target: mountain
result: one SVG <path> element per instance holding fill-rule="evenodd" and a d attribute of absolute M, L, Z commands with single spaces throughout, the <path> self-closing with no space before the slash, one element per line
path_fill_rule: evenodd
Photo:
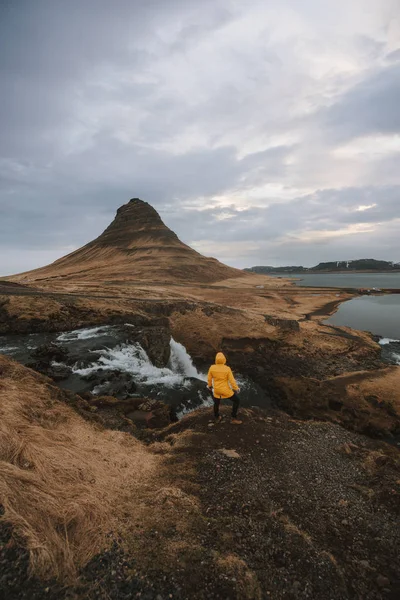
<path fill-rule="evenodd" d="M 317 271 L 341 271 L 348 270 L 352 271 L 357 270 L 374 270 L 378 271 L 395 270 L 400 269 L 400 264 L 382 260 L 370 259 L 357 259 L 357 260 L 326 262 L 319 263 L 319 264 L 311 269 Z"/>
<path fill-rule="evenodd" d="M 245 268 L 244 271 L 249 272 L 254 272 L 252 273 L 267 275 L 271 273 L 297 273 L 310 270 L 300 266 L 286 266 L 282 267 L 262 266 L 256 266 L 249 268 Z"/>
<path fill-rule="evenodd" d="M 81 248 L 47 266 L 7 278 L 20 282 L 37 282 L 41 280 L 83 281 L 110 282 L 136 281 L 167 282 L 197 282 L 208 283 L 244 275 L 243 271 L 226 266 L 214 258 L 205 257 L 185 244 L 164 224 L 156 210 L 148 203 L 136 198 L 119 208 L 113 221 L 101 235 Z"/>
<path fill-rule="evenodd" d="M 358 260 L 322 262 L 315 266 L 314 267 L 308 268 L 301 266 L 284 266 L 280 267 L 264 266 L 256 266 L 249 268 L 243 270 L 259 274 L 282 273 L 320 272 L 325 271 L 329 272 L 336 271 L 396 271 L 400 270 L 400 263 L 396 263 L 389 261 L 370 259 L 356 259 Z"/>

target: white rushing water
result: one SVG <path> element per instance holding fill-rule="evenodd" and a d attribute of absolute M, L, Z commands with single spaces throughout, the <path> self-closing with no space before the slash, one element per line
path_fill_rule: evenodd
<path fill-rule="evenodd" d="M 161 384 L 168 387 L 183 386 L 187 378 L 195 378 L 206 381 L 206 376 L 198 372 L 184 346 L 171 338 L 170 344 L 171 350 L 171 357 L 168 367 L 160 368 L 152 364 L 147 354 L 139 344 L 121 344 L 117 347 L 91 351 L 91 353 L 99 357 L 87 368 L 74 368 L 73 372 L 78 375 L 87 376 L 101 368 L 120 371 L 131 374 L 137 382 L 147 385 Z"/>
<path fill-rule="evenodd" d="M 32 359 L 31 349 L 56 341 L 70 353 L 65 363 L 53 360 L 52 367 L 70 366 L 75 362 L 72 373 L 61 382 L 61 387 L 77 392 L 88 391 L 99 395 L 112 393 L 114 395 L 132 393 L 160 400 L 174 407 L 178 418 L 202 406 L 212 406 L 213 400 L 206 386 L 207 374 L 197 369 L 185 347 L 174 339 L 170 338 L 170 359 L 168 365 L 162 368 L 155 366 L 139 343 L 131 342 L 126 323 L 123 327 L 116 325 L 101 326 L 51 334 L 31 334 L 27 336 L 4 336 L 0 350 L 25 364 Z M 252 406 L 263 405 L 268 402 L 262 389 L 250 380 L 235 373 L 236 380 L 241 390 L 241 401 L 243 405 Z M 132 390 L 127 391 L 132 381 Z M 128 387 L 124 390 L 125 381 Z"/>
<path fill-rule="evenodd" d="M 379 344 L 382 345 L 386 345 L 390 343 L 398 343 L 399 341 L 399 340 L 388 338 L 383 338 L 379 340 Z"/>
<path fill-rule="evenodd" d="M 390 357 L 393 361 L 399 365 L 400 365 L 400 354 L 393 350 L 398 350 L 399 344 L 400 344 L 400 340 L 391 338 L 383 338 L 379 340 L 379 344 L 382 346 L 389 346 L 390 350 Z M 395 346 L 391 346 L 391 344 L 395 344 Z"/>
<path fill-rule="evenodd" d="M 0 354 L 3 353 L 7 355 L 8 354 L 12 354 L 19 349 L 17 346 L 8 345 L 4 345 L 6 346 L 0 347 Z"/>
<path fill-rule="evenodd" d="M 63 342 L 73 342 L 73 341 L 89 339 L 98 337 L 101 334 L 105 334 L 113 328 L 110 326 L 101 326 L 97 327 L 76 330 L 60 334 L 56 339 Z"/>
<path fill-rule="evenodd" d="M 171 350 L 170 363 L 170 367 L 172 371 L 179 373 L 187 377 L 191 377 L 199 379 L 206 381 L 206 376 L 198 372 L 196 368 L 193 364 L 192 360 L 185 347 L 171 338 L 170 344 Z"/>

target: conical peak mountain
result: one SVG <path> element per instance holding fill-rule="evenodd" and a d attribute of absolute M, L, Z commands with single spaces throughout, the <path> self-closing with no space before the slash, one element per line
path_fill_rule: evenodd
<path fill-rule="evenodd" d="M 119 208 L 113 221 L 101 235 L 90 244 L 104 246 L 110 246 L 122 249 L 131 249 L 144 244 L 145 245 L 152 241 L 157 244 L 180 243 L 177 235 L 165 225 L 157 211 L 148 203 L 138 198 L 134 198 L 124 205 Z"/>
<path fill-rule="evenodd" d="M 65 281 L 68 285 L 103 284 L 126 284 L 139 282 L 166 283 L 210 283 L 246 275 L 243 271 L 226 266 L 214 258 L 205 257 L 181 241 L 174 232 L 165 225 L 156 210 L 145 201 L 135 198 L 119 208 L 113 221 L 100 236 L 79 249 L 47 266 L 12 277 L 14 281 L 27 283 L 38 282 L 45 282 L 46 287 L 56 284 L 63 286 Z"/>

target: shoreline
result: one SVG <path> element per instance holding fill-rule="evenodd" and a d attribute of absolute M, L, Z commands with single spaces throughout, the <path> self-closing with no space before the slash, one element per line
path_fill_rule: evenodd
<path fill-rule="evenodd" d="M 332 316 L 338 309 L 341 304 L 349 301 L 355 298 L 348 298 L 344 299 L 339 299 L 327 302 L 326 304 L 319 308 L 306 314 L 304 320 L 313 320 L 313 317 L 319 317 L 324 318 Z"/>
<path fill-rule="evenodd" d="M 380 359 L 383 365 L 400 366 L 400 365 L 392 356 L 385 361 L 383 346 L 380 341 L 388 338 L 388 336 L 352 327 L 349 325 L 336 325 L 324 322 L 328 318 L 335 314 L 339 309 L 341 304 L 353 300 L 358 296 L 360 298 L 372 295 L 372 294 L 364 294 L 362 295 L 354 295 L 353 298 L 341 300 L 332 301 L 306 315 L 305 320 L 311 321 L 315 317 L 322 317 L 316 321 L 320 326 L 329 328 L 338 333 L 334 334 L 330 334 L 326 333 L 326 335 L 339 335 L 346 338 L 355 340 L 362 334 L 368 334 L 372 340 L 380 346 Z M 345 330 L 348 329 L 355 332 L 354 336 Z M 394 339 L 391 338 L 391 342 L 400 342 L 400 340 Z M 374 294 L 374 295 L 381 296 L 385 294 Z"/>
<path fill-rule="evenodd" d="M 319 270 L 321 271 L 307 270 L 309 271 L 299 272 L 294 271 L 290 272 L 278 272 L 260 273 L 254 272 L 255 274 L 276 276 L 282 276 L 290 274 L 297 275 L 302 275 L 307 274 L 311 275 L 316 274 L 316 275 L 329 274 L 361 274 L 365 273 L 378 274 L 396 274 L 400 273 L 400 270 L 381 271 L 369 270 Z"/>

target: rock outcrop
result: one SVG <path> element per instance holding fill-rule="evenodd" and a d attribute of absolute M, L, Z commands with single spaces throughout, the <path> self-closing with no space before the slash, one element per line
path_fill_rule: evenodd
<path fill-rule="evenodd" d="M 27 366 L 49 377 L 55 381 L 60 381 L 66 379 L 71 373 L 71 368 L 64 364 L 59 364 L 66 360 L 68 353 L 65 349 L 54 343 L 49 343 L 34 350 L 31 355 L 33 360 L 27 364 Z"/>

